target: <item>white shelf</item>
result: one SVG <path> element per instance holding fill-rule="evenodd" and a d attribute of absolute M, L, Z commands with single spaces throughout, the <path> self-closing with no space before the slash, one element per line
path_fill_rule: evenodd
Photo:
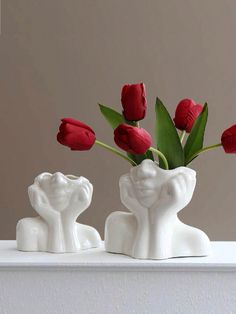
<path fill-rule="evenodd" d="M 82 251 L 79 253 L 55 254 L 42 252 L 21 252 L 16 250 L 16 241 L 0 241 L 0 269 L 13 268 L 24 268 L 61 269 L 72 268 L 80 270 L 87 268 L 98 270 L 114 269 L 117 270 L 131 270 L 137 269 L 141 270 L 164 271 L 170 270 L 179 271 L 177 270 L 191 271 L 195 270 L 202 271 L 229 271 L 236 270 L 236 242 L 212 242 L 212 254 L 207 257 L 192 257 L 176 258 L 165 260 L 139 260 L 118 254 L 111 254 L 104 251 L 104 247 L 98 249 L 86 250 Z"/>
<path fill-rule="evenodd" d="M 118 313 L 156 313 L 181 314 L 236 313 L 236 242 L 212 242 L 212 256 L 195 258 L 178 258 L 160 261 L 136 260 L 126 256 L 106 253 L 103 248 L 84 251 L 76 254 L 56 254 L 36 252 L 30 253 L 16 251 L 16 241 L 0 241 L 0 313 L 15 314 L 33 314 L 44 313 L 57 314 Z"/>

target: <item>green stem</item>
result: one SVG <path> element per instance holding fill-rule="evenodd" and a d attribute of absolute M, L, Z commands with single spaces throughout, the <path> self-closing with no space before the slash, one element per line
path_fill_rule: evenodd
<path fill-rule="evenodd" d="M 186 134 L 186 132 L 187 131 L 183 130 L 180 135 L 180 140 L 181 144 L 182 144 Z"/>
<path fill-rule="evenodd" d="M 137 164 L 130 158 L 115 148 L 108 145 L 98 140 L 97 139 L 95 143 L 104 148 L 114 153 L 119 156 L 128 161 L 133 165 L 131 166 L 137 166 Z"/>
<path fill-rule="evenodd" d="M 164 154 L 160 151 L 152 147 L 151 147 L 148 149 L 155 153 L 161 158 L 164 163 L 165 167 L 166 170 L 170 169 L 169 168 L 168 162 Z"/>
<path fill-rule="evenodd" d="M 202 153 L 207 152 L 207 151 L 215 149 L 223 145 L 221 144 L 223 143 L 220 143 L 216 144 L 209 146 L 206 147 L 201 149 L 201 150 L 198 151 L 190 157 L 186 164 L 188 164 L 196 157 Z"/>

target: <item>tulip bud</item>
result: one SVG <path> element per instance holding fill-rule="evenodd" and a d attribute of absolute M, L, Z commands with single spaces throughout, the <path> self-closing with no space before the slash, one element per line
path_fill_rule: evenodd
<path fill-rule="evenodd" d="M 184 130 L 188 133 L 190 133 L 195 122 L 198 117 L 202 111 L 204 107 L 200 104 L 196 104 L 194 100 L 190 99 L 183 99 L 183 100 L 179 102 L 176 109 L 174 121 L 176 127 L 180 130 Z"/>
<path fill-rule="evenodd" d="M 94 145 L 96 138 L 95 133 L 91 127 L 79 121 L 72 118 L 65 118 L 61 120 L 62 122 L 59 129 L 59 133 L 57 135 L 57 139 L 60 144 L 67 146 L 72 150 L 76 150 L 80 151 L 89 150 Z"/>
<path fill-rule="evenodd" d="M 127 152 L 134 154 L 144 154 L 150 147 L 152 143 L 152 139 L 151 136 L 145 129 L 136 127 L 126 124 L 121 124 L 115 129 L 114 134 L 114 140 L 115 142 L 119 147 Z"/>
<path fill-rule="evenodd" d="M 145 85 L 142 83 L 138 84 L 125 85 L 122 90 L 121 100 L 123 108 L 123 113 L 126 120 L 131 121 L 138 121 L 144 119 L 144 118 L 146 114 L 147 105 L 146 96 Z"/>
<path fill-rule="evenodd" d="M 221 138 L 221 142 L 224 149 L 226 153 L 236 153 L 236 125 L 234 125 L 224 131 Z"/>

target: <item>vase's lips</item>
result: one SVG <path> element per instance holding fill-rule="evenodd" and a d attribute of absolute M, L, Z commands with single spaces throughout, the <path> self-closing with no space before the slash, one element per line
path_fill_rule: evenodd
<path fill-rule="evenodd" d="M 132 180 L 133 183 L 138 190 L 153 190 L 154 186 L 153 188 L 153 180 L 145 179 L 146 180 L 142 180 L 136 181 Z"/>
<path fill-rule="evenodd" d="M 143 197 L 149 197 L 149 196 L 157 193 L 155 189 L 145 188 L 140 188 L 138 189 L 137 190 L 138 194 Z"/>

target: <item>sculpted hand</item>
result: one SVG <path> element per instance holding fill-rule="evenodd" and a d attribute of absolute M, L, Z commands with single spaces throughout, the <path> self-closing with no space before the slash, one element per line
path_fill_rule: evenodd
<path fill-rule="evenodd" d="M 140 203 L 138 200 L 138 199 L 135 194 L 133 184 L 129 176 L 125 175 L 121 177 L 120 182 L 120 195 L 122 203 L 137 217 L 141 217 L 145 215 L 147 211 L 147 208 L 146 208 L 142 205 Z"/>
<path fill-rule="evenodd" d="M 176 213 L 186 206 L 190 201 L 192 197 L 195 186 L 196 181 L 194 177 L 186 173 L 179 173 L 172 177 L 162 186 L 160 194 L 158 199 L 156 203 L 152 207 L 153 210 L 160 212 L 172 210 L 175 210 Z"/>
<path fill-rule="evenodd" d="M 47 196 L 45 193 L 39 186 L 31 185 L 28 189 L 28 191 L 30 202 L 32 206 L 36 211 L 46 222 L 53 223 L 54 220 L 59 218 L 61 214 L 57 211 L 51 206 Z"/>
<path fill-rule="evenodd" d="M 71 195 L 70 201 L 67 207 L 63 212 L 63 216 L 68 216 L 72 219 L 76 220 L 79 215 L 80 214 L 89 207 L 90 203 L 91 203 L 93 191 L 93 187 L 89 182 L 87 179 L 81 177 L 81 184 L 77 186 L 74 190 Z"/>

